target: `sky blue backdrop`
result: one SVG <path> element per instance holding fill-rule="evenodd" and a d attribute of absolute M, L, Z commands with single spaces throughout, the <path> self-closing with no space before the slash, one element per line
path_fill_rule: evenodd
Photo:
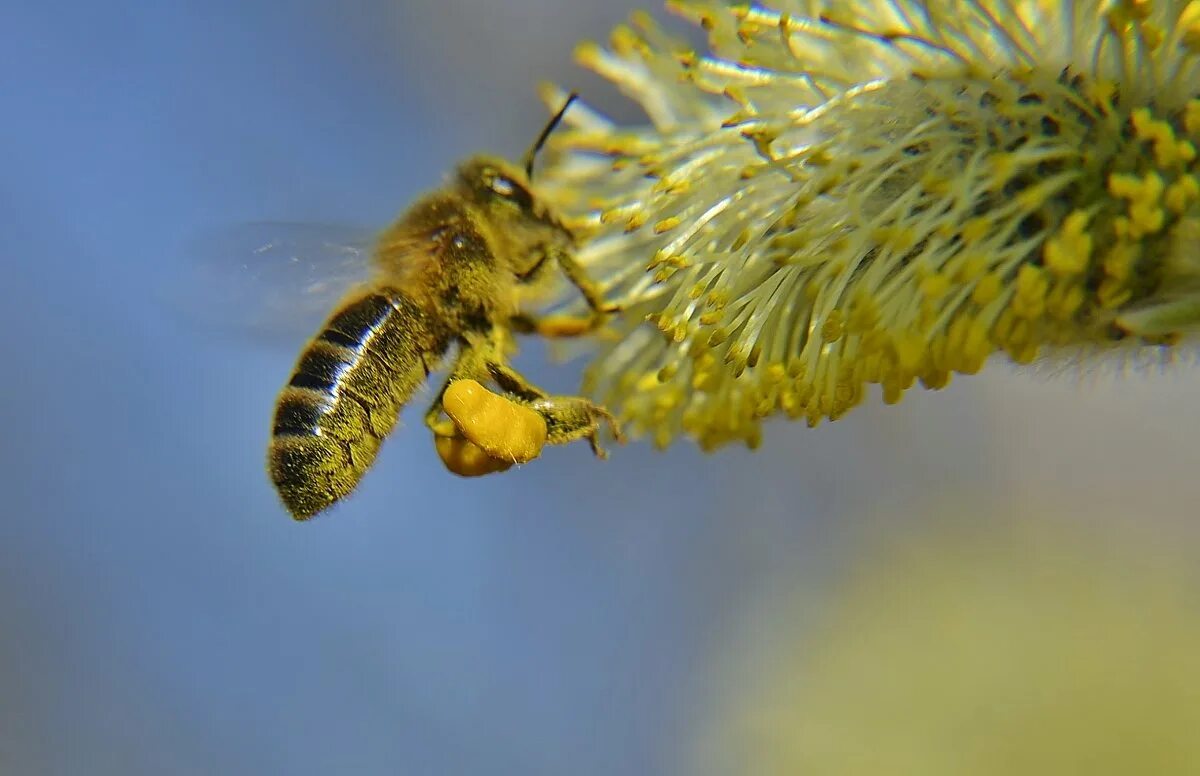
<path fill-rule="evenodd" d="M 764 452 L 703 457 L 687 444 L 663 456 L 634 444 L 601 465 L 579 444 L 505 476 L 463 483 L 444 472 L 424 432 L 400 430 L 356 498 L 327 518 L 295 526 L 278 505 L 261 468 L 271 406 L 301 343 L 284 349 L 196 326 L 161 303 L 159 292 L 179 277 L 189 236 L 216 225 L 271 218 L 382 224 L 465 154 L 484 149 L 517 156 L 544 120 L 532 86 L 547 76 L 596 92 L 601 103 L 619 105 L 568 63 L 578 38 L 601 37 L 625 12 L 615 4 L 452 2 L 19 2 L 0 2 L 0 247 L 0 355 L 5 366 L 0 418 L 0 769 L 7 773 L 370 773 L 655 774 L 681 772 L 699 721 L 723 679 L 707 668 L 730 634 L 754 627 L 752 604 L 797 568 L 821 569 L 840 514 L 916 502 L 945 489 L 1002 496 L 1011 491 L 1013 458 L 1037 436 L 1038 419 L 1026 414 L 998 420 L 988 410 L 989 389 L 916 397 L 897 409 L 872 406 L 829 428 L 772 427 Z M 1027 385 L 1006 398 L 1058 391 L 1069 429 L 1088 432 L 1090 414 L 1070 415 L 1075 390 Z M 566 390 L 576 369 L 547 367 L 533 347 L 529 371 Z M 1082 491 L 1093 473 L 1081 470 L 1070 488 Z"/>

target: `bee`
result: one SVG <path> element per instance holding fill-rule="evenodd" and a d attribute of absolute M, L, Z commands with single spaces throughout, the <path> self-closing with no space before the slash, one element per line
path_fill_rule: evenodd
<path fill-rule="evenodd" d="M 546 421 L 546 443 L 561 444 L 586 437 L 599 457 L 605 456 L 599 441 L 600 426 L 607 424 L 618 441 L 621 435 L 609 412 L 583 397 L 549 395 L 509 366 L 514 333 L 555 337 L 583 335 L 596 329 L 614 311 L 574 257 L 577 238 L 531 187 L 534 158 L 573 100 L 571 95 L 528 150 L 520 167 L 490 156 L 475 156 L 460 165 L 446 186 L 423 197 L 378 237 L 372 257 L 373 277 L 349 293 L 305 347 L 276 403 L 267 459 L 268 475 L 293 518 L 305 521 L 350 494 L 371 466 L 384 439 L 392 432 L 402 409 L 453 349 L 455 353 L 447 377 L 424 418 L 438 439 L 462 439 L 453 422 L 443 417 L 442 398 L 451 383 L 468 379 L 497 386 L 505 400 L 533 409 Z M 523 311 L 552 281 L 556 269 L 582 293 L 591 314 L 539 316 Z M 442 455 L 449 469 L 465 476 L 506 467 L 463 471 Z"/>

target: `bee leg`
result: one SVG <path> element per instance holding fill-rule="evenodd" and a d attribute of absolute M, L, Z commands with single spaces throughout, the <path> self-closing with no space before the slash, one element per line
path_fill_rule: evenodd
<path fill-rule="evenodd" d="M 562 444 L 584 438 L 588 440 L 594 454 L 600 458 L 607 458 L 607 451 L 600 445 L 599 432 L 602 425 L 607 425 L 616 441 L 623 444 L 624 438 L 614 417 L 604 408 L 582 397 L 562 396 L 549 396 L 529 402 L 529 406 L 543 416 L 547 425 L 547 443 L 552 444 Z"/>
<path fill-rule="evenodd" d="M 443 415 L 442 402 L 444 394 L 451 380 L 449 378 L 442 386 L 427 410 L 424 419 L 425 424 L 436 437 L 452 437 L 456 434 L 457 430 L 453 422 Z"/>
<path fill-rule="evenodd" d="M 512 330 L 522 334 L 534 334 L 548 338 L 578 337 L 594 332 L 602 327 L 605 322 L 605 315 L 595 314 L 587 316 L 559 315 L 536 316 L 522 313 L 509 318 L 509 325 Z"/>
<path fill-rule="evenodd" d="M 549 395 L 541 389 L 531 384 L 520 374 L 506 364 L 491 360 L 487 365 L 492 377 L 500 387 L 542 415 L 547 425 L 547 442 L 551 444 L 562 444 L 587 437 L 593 451 L 599 457 L 604 458 L 608 455 L 599 441 L 599 429 L 606 424 L 618 443 L 623 443 L 624 439 L 619 426 L 608 410 L 583 397 Z"/>
<path fill-rule="evenodd" d="M 605 302 L 602 292 L 588 274 L 585 268 L 567 251 L 555 251 L 553 255 L 556 262 L 573 285 L 580 291 L 592 312 L 589 316 L 559 315 L 538 316 L 529 314 L 517 314 L 509 319 L 509 327 L 514 331 L 524 334 L 534 334 L 549 338 L 575 337 L 593 333 L 604 325 L 608 314 L 619 312 L 621 306 Z"/>
<path fill-rule="evenodd" d="M 606 302 L 601 290 L 588 274 L 586 270 L 575 258 L 572 254 L 566 251 L 555 251 L 554 258 L 568 279 L 581 293 L 592 311 L 599 315 L 619 312 L 621 308 L 616 304 Z"/>
<path fill-rule="evenodd" d="M 485 362 L 488 376 L 504 391 L 526 401 L 545 398 L 549 395 L 540 388 L 528 382 L 526 378 L 507 364 L 499 360 L 489 359 Z"/>

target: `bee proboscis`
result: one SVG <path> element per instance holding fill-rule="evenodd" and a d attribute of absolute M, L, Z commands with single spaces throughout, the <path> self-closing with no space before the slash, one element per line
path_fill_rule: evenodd
<path fill-rule="evenodd" d="M 526 153 L 523 168 L 490 156 L 474 156 L 459 166 L 448 185 L 423 197 L 379 236 L 373 256 L 374 278 L 349 293 L 302 352 L 288 383 L 278 397 L 268 455 L 268 473 L 287 509 L 298 520 L 307 519 L 350 494 L 373 463 L 382 441 L 394 428 L 401 410 L 451 349 L 457 349 L 447 379 L 425 416 L 426 424 L 440 437 L 455 433 L 442 416 L 441 397 L 450 383 L 465 378 L 493 384 L 510 400 L 532 407 L 545 419 L 550 445 L 587 437 L 597 455 L 604 455 L 598 439 L 600 424 L 608 421 L 615 435 L 619 433 L 607 411 L 583 397 L 550 396 L 508 365 L 512 332 L 572 337 L 593 330 L 611 310 L 574 257 L 575 237 L 531 187 L 533 158 L 572 101 L 571 96 Z M 523 311 L 557 267 L 582 293 L 592 313 L 581 318 L 539 317 Z"/>

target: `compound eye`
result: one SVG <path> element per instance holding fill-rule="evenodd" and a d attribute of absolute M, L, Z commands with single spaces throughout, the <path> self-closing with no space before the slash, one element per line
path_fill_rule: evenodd
<path fill-rule="evenodd" d="M 488 185 L 493 193 L 516 204 L 523 209 L 532 209 L 532 197 L 527 190 L 508 177 L 501 175 L 495 175 L 489 179 Z"/>
<path fill-rule="evenodd" d="M 508 198 L 512 196 L 516 189 L 514 182 L 508 178 L 501 176 L 494 176 L 490 182 L 490 186 L 493 192 L 500 196 Z"/>

